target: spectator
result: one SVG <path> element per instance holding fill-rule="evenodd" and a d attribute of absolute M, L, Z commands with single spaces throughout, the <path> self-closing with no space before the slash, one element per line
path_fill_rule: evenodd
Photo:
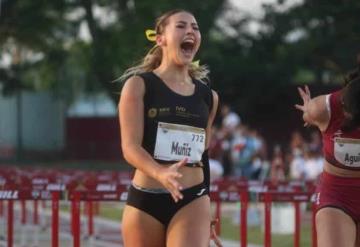
<path fill-rule="evenodd" d="M 221 108 L 222 122 L 222 126 L 230 133 L 234 131 L 237 126 L 241 124 L 241 120 L 238 114 L 231 110 L 230 106 L 226 104 L 223 104 Z"/>
<path fill-rule="evenodd" d="M 277 182 L 285 179 L 285 163 L 283 155 L 283 153 L 280 146 L 278 145 L 277 145 L 274 147 L 272 160 L 271 165 L 270 177 L 271 181 L 275 182 L 276 183 Z"/>

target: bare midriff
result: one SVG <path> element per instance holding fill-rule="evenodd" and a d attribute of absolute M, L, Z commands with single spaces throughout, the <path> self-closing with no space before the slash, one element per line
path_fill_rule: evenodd
<path fill-rule="evenodd" d="M 325 171 L 330 174 L 337 176 L 344 177 L 359 177 L 360 179 L 360 170 L 350 170 L 337 167 L 333 165 L 326 161 L 325 160 L 324 167 L 324 171 Z"/>
<path fill-rule="evenodd" d="M 185 189 L 201 183 L 203 182 L 204 178 L 203 169 L 200 167 L 182 167 L 177 171 L 182 174 L 182 178 L 177 178 L 177 180 L 181 186 Z M 136 170 L 133 180 L 133 183 L 141 187 L 146 188 L 164 188 L 164 186 L 156 180 L 139 170 Z"/>

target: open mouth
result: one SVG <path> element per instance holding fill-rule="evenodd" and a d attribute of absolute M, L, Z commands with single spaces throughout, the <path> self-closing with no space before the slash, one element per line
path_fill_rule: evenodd
<path fill-rule="evenodd" d="M 192 55 L 193 52 L 195 47 L 195 42 L 192 40 L 186 40 L 182 42 L 180 46 L 182 51 L 185 55 Z"/>

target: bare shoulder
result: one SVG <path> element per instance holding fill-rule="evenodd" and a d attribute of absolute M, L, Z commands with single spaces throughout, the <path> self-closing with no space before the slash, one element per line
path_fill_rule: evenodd
<path fill-rule="evenodd" d="M 135 95 L 139 95 L 139 96 L 143 95 L 145 91 L 145 87 L 143 78 L 139 76 L 133 76 L 126 80 L 122 89 L 121 94 L 127 94 L 129 93 L 135 96 Z"/>
<path fill-rule="evenodd" d="M 133 103 L 142 101 L 143 98 L 145 93 L 145 83 L 141 76 L 133 76 L 128 79 L 125 82 L 123 86 L 121 91 L 119 103 L 118 102 L 119 107 L 122 105 L 127 105 L 132 102 L 134 102 Z"/>

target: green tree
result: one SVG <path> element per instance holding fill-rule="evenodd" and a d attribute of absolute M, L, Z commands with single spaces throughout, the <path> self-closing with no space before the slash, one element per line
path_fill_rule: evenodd
<path fill-rule="evenodd" d="M 204 43 L 207 43 L 208 35 L 222 9 L 223 1 L 216 0 L 195 2 L 187 0 L 176 3 L 166 0 L 149 1 L 145 0 L 80 0 L 34 1 L 4 0 L 1 2 L 0 28 L 0 48 L 3 53 L 7 53 L 14 57 L 15 53 L 23 54 L 22 50 L 37 56 L 31 56 L 37 59 L 26 59 L 26 56 L 19 56 L 19 59 L 12 59 L 12 63 L 0 70 L 0 82 L 4 85 L 3 92 L 9 92 L 17 88 L 24 87 L 35 89 L 50 89 L 63 97 L 71 99 L 78 93 L 83 91 L 94 92 L 105 89 L 116 102 L 122 83 L 112 82 L 121 75 L 125 69 L 141 58 L 151 45 L 144 36 L 145 29 L 153 28 L 155 18 L 163 12 L 175 8 L 182 8 L 190 10 L 197 16 L 203 35 Z M 78 34 L 80 29 L 84 31 L 84 26 L 88 28 L 91 38 L 87 40 L 80 39 Z"/>
<path fill-rule="evenodd" d="M 31 1 L 9 0 L 2 0 L 0 3 L 1 8 L 0 19 L 0 55 L 10 57 L 10 63 L 6 66 L 0 67 L 0 83 L 3 84 L 3 93 L 10 93 L 20 88 L 29 87 L 33 87 L 32 83 L 27 82 L 25 76 L 26 72 L 32 69 L 40 60 L 54 61 L 59 59 L 58 55 L 62 53 L 63 49 L 60 44 L 67 39 L 65 30 L 67 29 L 66 22 L 64 22 L 64 15 L 66 8 L 64 1 Z M 54 57 L 55 53 L 58 56 Z"/>
<path fill-rule="evenodd" d="M 322 85 L 333 83 L 339 83 L 346 72 L 355 66 L 356 55 L 359 51 L 360 25 L 359 16 L 360 4 L 357 0 L 337 1 L 317 1 L 305 0 L 287 9 L 280 9 L 288 1 L 280 0 L 273 4 L 262 5 L 266 14 L 260 17 L 248 16 L 228 20 L 228 24 L 235 34 L 228 35 L 225 29 L 217 30 L 222 38 L 219 42 L 213 44 L 212 52 L 208 59 L 211 66 L 215 85 L 223 99 L 229 100 L 239 112 L 245 115 L 245 119 L 258 120 L 264 106 L 277 102 L 279 98 L 287 97 L 295 92 L 286 92 L 286 88 L 292 85 L 302 83 L 310 83 Z M 262 28 L 256 32 L 250 32 L 245 28 L 252 22 L 258 22 Z M 280 105 L 273 109 L 280 109 Z M 292 106 L 288 106 L 288 112 Z"/>

